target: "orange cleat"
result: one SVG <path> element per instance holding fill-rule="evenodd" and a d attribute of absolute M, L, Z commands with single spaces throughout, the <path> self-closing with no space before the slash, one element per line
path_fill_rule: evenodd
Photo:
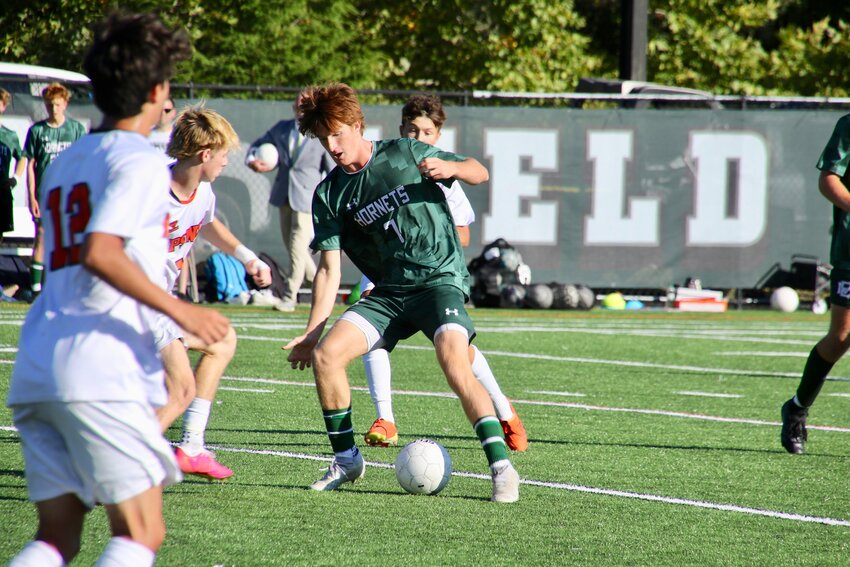
<path fill-rule="evenodd" d="M 505 440 L 508 447 L 512 450 L 518 452 L 523 452 L 527 450 L 528 446 L 528 439 L 526 430 L 522 422 L 512 404 L 511 403 L 512 417 L 508 420 L 500 421 L 505 435 Z"/>
<path fill-rule="evenodd" d="M 175 451 L 175 455 L 178 465 L 183 473 L 200 475 L 215 479 L 224 479 L 233 475 L 233 471 L 229 468 L 217 462 L 214 456 L 210 451 L 204 450 L 197 455 L 193 456 L 189 456 L 182 448 L 177 447 Z"/>
<path fill-rule="evenodd" d="M 364 437 L 365 443 L 371 446 L 384 447 L 393 446 L 397 445 L 398 439 L 398 432 L 396 427 L 393 423 L 382 418 L 378 418 L 372 425 L 370 429 Z"/>

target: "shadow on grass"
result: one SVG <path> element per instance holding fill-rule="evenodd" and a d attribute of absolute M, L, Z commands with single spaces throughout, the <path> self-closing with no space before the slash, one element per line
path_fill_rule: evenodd
<path fill-rule="evenodd" d="M 303 485 L 241 482 L 230 479 L 220 481 L 210 480 L 199 477 L 191 477 L 187 475 L 181 483 L 170 488 L 169 493 L 173 496 L 181 495 L 186 496 L 198 494 L 211 484 L 215 484 L 222 487 L 243 489 L 268 489 L 299 490 L 316 495 L 317 498 L 329 493 L 346 494 L 381 495 L 383 496 L 409 498 L 416 496 L 400 491 L 376 490 L 363 490 L 361 486 L 347 487 L 326 493 L 310 489 L 308 485 Z M 489 501 L 490 498 L 465 495 L 449 495 L 444 493 L 439 497 L 455 500 L 482 501 Z"/>

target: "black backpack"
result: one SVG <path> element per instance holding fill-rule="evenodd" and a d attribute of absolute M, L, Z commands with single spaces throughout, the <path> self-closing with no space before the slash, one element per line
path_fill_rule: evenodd
<path fill-rule="evenodd" d="M 470 295 L 471 300 L 476 307 L 497 307 L 504 306 L 501 292 L 510 286 L 516 286 L 530 283 L 530 269 L 523 262 L 520 253 L 504 239 L 499 238 L 484 247 L 481 254 L 469 263 L 468 269 L 473 279 Z"/>
<path fill-rule="evenodd" d="M 272 282 L 269 288 L 274 296 L 278 298 L 283 298 L 286 291 L 286 285 L 284 276 L 275 260 L 268 254 L 264 252 L 260 252 L 257 257 L 269 266 L 271 271 Z M 250 289 L 259 289 L 254 282 L 252 277 L 249 274 L 246 278 Z"/>

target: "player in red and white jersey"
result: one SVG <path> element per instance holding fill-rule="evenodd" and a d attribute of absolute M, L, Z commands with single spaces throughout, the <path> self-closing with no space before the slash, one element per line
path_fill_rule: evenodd
<path fill-rule="evenodd" d="M 21 440 L 30 500 L 36 504 L 39 521 L 36 537 L 9 564 L 15 566 L 59 566 L 70 562 L 78 554 L 85 514 L 97 503 L 103 504 L 113 533 L 98 563 L 150 567 L 166 533 L 161 507 L 163 486 L 179 480 L 180 473 L 170 446 L 162 435 L 154 409 L 166 401 L 162 370 L 148 322 L 151 309 L 166 315 L 210 344 L 219 341 L 231 330 L 227 319 L 215 311 L 187 304 L 165 293 L 154 281 L 161 277 L 166 251 L 168 169 L 163 158 L 146 140 L 169 93 L 169 81 L 175 62 L 190 55 L 187 35 L 169 30 L 154 15 L 112 15 L 94 30 L 94 42 L 83 65 L 91 80 L 97 105 L 105 116 L 100 128 L 63 152 L 46 170 L 40 195 L 45 227 L 45 257 L 50 278 L 29 312 L 23 327 L 8 399 Z"/>
<path fill-rule="evenodd" d="M 228 151 L 238 147 L 238 136 L 228 121 L 215 111 L 201 107 L 191 107 L 181 112 L 175 123 L 167 151 L 176 161 L 172 166 L 169 201 L 168 249 L 166 267 L 162 276 L 164 289 L 172 290 L 187 257 L 197 237 L 202 236 L 216 247 L 240 260 L 260 288 L 271 284 L 270 268 L 237 239 L 223 223 L 215 218 L 215 197 L 211 184 L 228 164 Z M 223 339 L 213 344 L 206 344 L 190 333 L 185 332 L 169 318 L 158 315 L 154 323 L 154 337 L 165 367 L 169 396 L 169 402 L 159 410 L 160 423 L 165 430 L 182 412 L 183 416 L 182 439 L 176 450 L 177 462 L 183 472 L 221 479 L 231 476 L 234 471 L 217 462 L 213 454 L 205 448 L 205 432 L 214 398 L 224 371 L 235 353 L 237 338 L 232 328 Z M 194 372 L 186 348 L 202 353 Z"/>

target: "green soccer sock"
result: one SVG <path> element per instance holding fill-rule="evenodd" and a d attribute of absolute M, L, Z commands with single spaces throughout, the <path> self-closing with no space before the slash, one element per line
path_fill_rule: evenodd
<path fill-rule="evenodd" d="M 483 448 L 489 464 L 490 465 L 498 461 L 508 459 L 508 452 L 500 422 L 495 416 L 484 416 L 475 423 L 474 428 Z"/>
<path fill-rule="evenodd" d="M 43 275 L 44 269 L 43 264 L 39 262 L 33 261 L 31 265 L 31 283 L 33 292 L 40 292 L 42 288 Z"/>
<path fill-rule="evenodd" d="M 825 360 L 819 353 L 816 346 L 812 350 L 805 365 L 801 381 L 797 389 L 796 398 L 797 403 L 803 407 L 809 407 L 813 404 L 819 393 L 828 375 L 834 364 Z"/>
<path fill-rule="evenodd" d="M 323 416 L 328 434 L 334 453 L 340 453 L 351 449 L 355 446 L 353 428 L 351 414 L 351 405 L 347 408 L 341 409 L 323 409 Z"/>

